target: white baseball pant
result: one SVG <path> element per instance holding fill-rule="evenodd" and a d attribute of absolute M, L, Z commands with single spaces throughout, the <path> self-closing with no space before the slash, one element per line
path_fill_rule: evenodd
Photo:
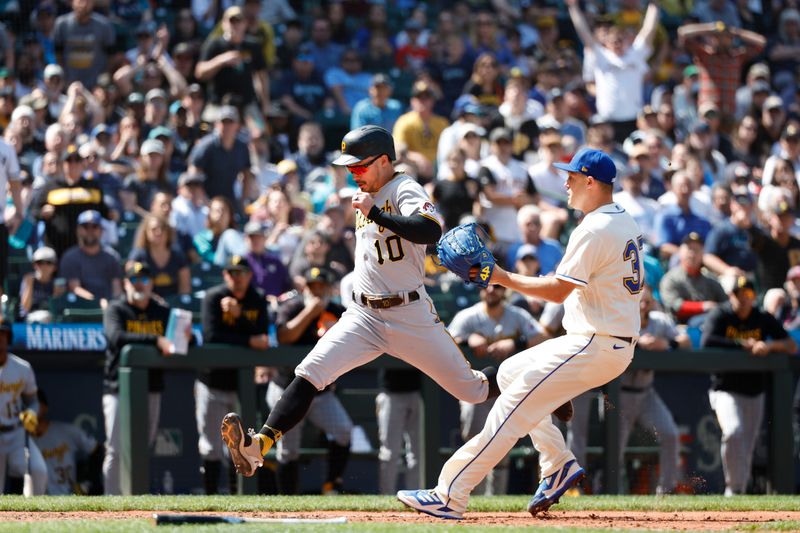
<path fill-rule="evenodd" d="M 501 391 L 482 431 L 459 449 L 443 466 L 435 492 L 453 511 L 464 512 L 473 489 L 506 454 L 517 441 L 527 433 L 540 453 L 540 467 L 542 478 L 552 474 L 574 457 L 567 447 L 561 433 L 553 423 L 550 414 L 563 403 L 590 389 L 604 384 L 620 375 L 628 366 L 633 356 L 633 346 L 613 337 L 596 335 L 571 335 L 567 334 L 519 353 L 503 362 L 498 372 L 498 382 Z"/>
<path fill-rule="evenodd" d="M 462 439 L 466 442 L 481 431 L 495 402 L 495 398 L 479 404 L 471 404 L 463 401 L 459 402 L 460 411 L 461 433 Z M 508 485 L 510 461 L 509 455 L 506 455 L 473 490 L 474 493 L 487 496 L 506 494 L 508 489 Z"/>
<path fill-rule="evenodd" d="M 754 396 L 750 396 L 724 391 L 709 390 L 709 397 L 710 405 L 715 412 L 722 432 L 721 443 L 721 456 L 726 486 L 725 495 L 745 494 L 750 476 L 754 450 L 759 434 L 763 417 L 765 398 L 764 393 Z"/>
<path fill-rule="evenodd" d="M 376 411 L 378 423 L 378 435 L 380 443 L 379 456 L 379 494 L 394 494 L 397 489 L 398 459 L 403 458 L 406 466 L 405 481 L 406 486 L 417 486 L 419 482 L 419 464 L 418 459 L 421 446 L 420 439 L 420 418 L 422 399 L 418 391 L 411 392 L 380 392 L 376 397 Z"/>
<path fill-rule="evenodd" d="M 338 322 L 321 338 L 312 350 L 296 368 L 296 375 L 306 379 L 320 391 L 342 375 L 375 359 L 384 353 L 394 356 L 421 370 L 449 393 L 458 399 L 478 404 L 488 397 L 489 388 L 487 378 L 482 372 L 473 370 L 458 346 L 449 334 L 436 313 L 433 303 L 426 294 L 419 300 L 405 305 L 382 309 L 371 309 L 355 303 L 349 307 Z"/>
<path fill-rule="evenodd" d="M 3 494 L 6 482 L 6 473 L 16 477 L 23 477 L 26 472 L 26 461 L 24 449 L 25 445 L 25 431 L 21 426 L 6 433 L 0 433 L 0 494 Z M 29 457 L 29 471 L 33 484 L 33 495 L 42 495 L 46 493 L 48 477 L 46 464 L 40 451 L 33 439 L 29 437 L 28 441 Z"/>

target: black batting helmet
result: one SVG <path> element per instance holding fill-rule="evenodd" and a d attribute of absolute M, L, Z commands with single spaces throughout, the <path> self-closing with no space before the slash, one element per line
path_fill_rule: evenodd
<path fill-rule="evenodd" d="M 353 130 L 346 134 L 342 140 L 341 149 L 342 154 L 332 163 L 336 165 L 354 165 L 368 158 L 386 154 L 393 162 L 396 158 L 393 136 L 390 132 L 381 127 L 373 125 L 366 125 Z"/>

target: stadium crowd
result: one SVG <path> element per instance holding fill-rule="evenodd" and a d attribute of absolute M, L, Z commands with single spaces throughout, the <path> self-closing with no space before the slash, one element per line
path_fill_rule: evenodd
<path fill-rule="evenodd" d="M 637 218 L 644 240 L 643 266 L 662 329 L 671 333 L 645 350 L 683 347 L 685 327 L 700 327 L 715 310 L 747 300 L 777 319 L 768 331 L 794 330 L 800 323 L 800 9 L 796 1 L 645 0 L 471 0 L 444 2 L 409 0 L 161 0 L 48 0 L 0 3 L 0 192 L 7 200 L 0 230 L 0 287 L 5 321 L 59 322 L 65 309 L 96 307 L 98 321 L 111 300 L 125 295 L 126 272 L 139 262 L 148 266 L 154 299 L 200 313 L 203 296 L 246 258 L 253 287 L 265 295 L 272 323 L 286 303 L 308 294 L 309 268 L 329 269 L 334 296 L 354 266 L 354 213 L 349 200 L 356 188 L 345 167 L 331 166 L 344 132 L 365 124 L 379 124 L 393 133 L 398 152 L 397 169 L 413 176 L 428 189 L 447 229 L 474 219 L 490 230 L 492 248 L 501 265 L 529 275 L 553 273 L 580 214 L 567 207 L 563 173 L 552 167 L 586 146 L 607 152 L 617 165 L 615 201 Z M 759 356 L 764 349 L 743 327 L 738 338 L 704 340 L 704 344 L 748 350 Z M 739 381 L 722 377 L 713 386 L 734 396 L 763 397 L 763 390 L 743 390 Z M 512 302 L 538 320 L 547 309 L 543 302 L 518 297 Z M 727 480 L 730 493 L 744 492 L 746 480 Z M 448 278 L 431 260 L 431 280 Z M 449 320 L 460 308 L 439 308 Z"/>

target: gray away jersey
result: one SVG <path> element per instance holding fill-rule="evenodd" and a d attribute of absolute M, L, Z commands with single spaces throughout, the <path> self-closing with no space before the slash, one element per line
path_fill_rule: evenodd
<path fill-rule="evenodd" d="M 70 495 L 74 493 L 72 484 L 76 479 L 76 458 L 84 458 L 91 454 L 97 445 L 97 441 L 75 425 L 63 422 L 54 421 L 49 424 L 47 432 L 41 436 L 34 439 L 40 450 L 47 466 L 48 476 L 47 495 Z"/>
<path fill-rule="evenodd" d="M 35 376 L 31 366 L 28 362 L 14 355 L 9 353 L 7 363 L 0 368 L 0 426 L 12 426 L 20 424 L 19 415 L 23 408 L 22 395 L 36 395 L 37 387 Z"/>
<path fill-rule="evenodd" d="M 505 305 L 505 311 L 499 321 L 495 321 L 486 314 L 483 302 L 480 302 L 457 313 L 448 328 L 449 332 L 453 337 L 465 340 L 473 333 L 477 333 L 486 339 L 489 344 L 504 339 L 515 339 L 521 336 L 531 338 L 542 333 L 542 329 L 536 320 L 526 311 L 515 306 Z"/>
<path fill-rule="evenodd" d="M 416 244 L 402 238 L 385 228 L 379 226 L 362 215 L 360 211 L 356 211 L 356 239 L 354 281 L 354 292 L 375 295 L 395 294 L 400 291 L 410 291 L 418 288 L 423 284 L 426 246 L 422 244 Z M 439 223 L 434 206 L 428 195 L 418 183 L 405 174 L 397 174 L 373 196 L 376 206 L 389 214 L 399 214 L 405 216 L 420 214 Z"/>

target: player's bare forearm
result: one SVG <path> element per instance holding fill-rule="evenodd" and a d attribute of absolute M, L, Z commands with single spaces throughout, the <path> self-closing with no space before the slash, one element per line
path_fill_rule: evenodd
<path fill-rule="evenodd" d="M 560 279 L 553 276 L 531 277 L 508 272 L 496 265 L 491 279 L 491 283 L 501 285 L 507 288 L 521 293 L 525 295 L 537 297 L 555 303 L 562 303 L 574 289 L 575 285 Z"/>
<path fill-rule="evenodd" d="M 786 339 L 773 340 L 766 342 L 768 349 L 769 353 L 795 353 L 797 350 L 797 345 L 791 337 L 784 338 Z"/>

